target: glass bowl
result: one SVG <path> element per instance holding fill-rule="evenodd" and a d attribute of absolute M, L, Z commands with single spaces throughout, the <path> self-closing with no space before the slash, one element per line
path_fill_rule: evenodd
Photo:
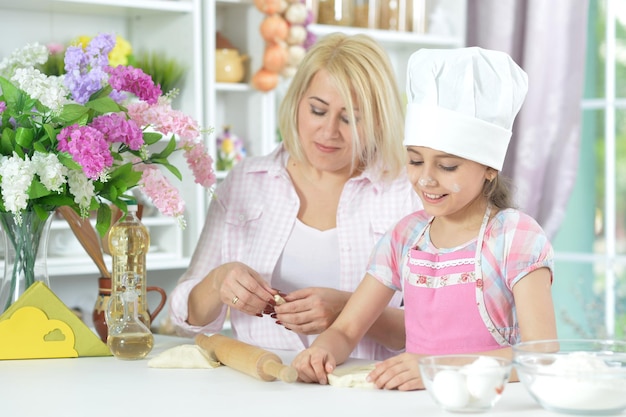
<path fill-rule="evenodd" d="M 503 358 L 479 355 L 441 355 L 439 356 L 429 356 L 419 359 L 419 365 L 422 378 L 426 389 L 437 404 L 444 410 L 454 412 L 483 412 L 491 409 L 499 399 L 509 378 L 512 367 L 512 361 Z"/>
<path fill-rule="evenodd" d="M 513 358 L 514 366 L 522 383 L 533 398 L 546 410 L 561 413 L 583 415 L 609 415 L 621 413 L 626 407 L 626 341 L 606 340 L 562 339 L 525 342 L 513 346 Z"/>

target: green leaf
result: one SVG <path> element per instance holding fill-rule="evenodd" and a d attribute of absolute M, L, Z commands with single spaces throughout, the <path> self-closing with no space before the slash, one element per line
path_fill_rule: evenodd
<path fill-rule="evenodd" d="M 34 129 L 30 128 L 18 127 L 16 131 L 15 138 L 16 143 L 25 148 L 29 148 L 31 146 L 34 136 Z"/>
<path fill-rule="evenodd" d="M 42 220 L 46 220 L 50 215 L 50 210 L 48 210 L 48 209 L 35 204 L 34 209 L 34 210 L 38 217 Z"/>
<path fill-rule="evenodd" d="M 46 205 L 52 207 L 69 206 L 73 207 L 77 204 L 74 201 L 73 197 L 66 194 L 60 194 L 52 193 L 44 197 L 41 197 L 37 202 L 42 205 Z"/>
<path fill-rule="evenodd" d="M 178 168 L 168 162 L 161 162 L 159 163 L 167 169 L 181 181 L 182 181 L 182 175 Z"/>
<path fill-rule="evenodd" d="M 85 107 L 86 106 L 70 103 L 63 106 L 63 109 L 58 117 L 62 121 L 67 123 L 75 121 L 84 117 L 89 112 L 89 108 Z"/>
<path fill-rule="evenodd" d="M 176 149 L 176 141 L 174 137 L 172 137 L 162 152 L 156 153 L 152 155 L 151 159 L 164 159 L 170 156 Z"/>
<path fill-rule="evenodd" d="M 0 137 L 0 150 L 1 154 L 7 156 L 11 156 L 14 148 L 15 138 L 15 133 L 11 128 L 6 128 L 2 131 L 2 135 Z"/>
<path fill-rule="evenodd" d="M 9 105 L 9 103 L 13 104 L 17 102 L 19 95 L 19 91 L 13 84 L 3 77 L 0 77 L 0 87 L 2 91 L 5 100 Z"/>
<path fill-rule="evenodd" d="M 99 205 L 97 213 L 96 229 L 101 237 L 104 237 L 109 229 L 111 224 L 111 210 L 108 204 L 103 203 Z"/>
<path fill-rule="evenodd" d="M 57 132 L 52 125 L 51 125 L 47 123 L 43 125 L 43 128 L 46 132 L 48 136 L 52 139 L 56 140 Z"/>
<path fill-rule="evenodd" d="M 73 160 L 72 156 L 69 153 L 65 152 L 58 152 L 57 157 L 61 163 L 61 164 L 70 169 L 82 171 L 82 167 L 80 164 Z"/>
<path fill-rule="evenodd" d="M 37 199 L 51 194 L 52 192 L 49 190 L 35 177 L 32 181 L 28 189 L 29 199 Z"/>
<path fill-rule="evenodd" d="M 121 165 L 111 172 L 111 180 L 113 180 L 118 177 L 122 176 L 126 176 L 133 172 L 132 167 L 132 163 L 127 163 L 122 165 Z"/>
<path fill-rule="evenodd" d="M 95 93 L 91 96 L 89 101 L 92 101 L 100 98 L 107 97 L 108 97 L 113 90 L 113 88 L 109 85 L 107 85 L 103 88 L 102 88 Z"/>
<path fill-rule="evenodd" d="M 158 142 L 163 138 L 163 134 L 155 132 L 144 132 L 143 134 L 143 138 L 144 142 L 148 145 L 151 145 Z"/>
<path fill-rule="evenodd" d="M 122 111 L 120 107 L 114 100 L 109 97 L 104 97 L 89 101 L 84 106 L 92 109 L 101 114 L 103 114 Z"/>

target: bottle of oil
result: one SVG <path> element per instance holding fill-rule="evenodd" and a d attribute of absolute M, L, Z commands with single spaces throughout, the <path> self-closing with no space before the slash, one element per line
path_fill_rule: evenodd
<path fill-rule="evenodd" d="M 125 273 L 122 278 L 122 289 L 110 298 L 106 312 L 106 317 L 108 329 L 107 344 L 113 355 L 120 359 L 129 360 L 142 359 L 152 350 L 154 342 L 153 336 L 149 328 L 139 319 L 138 300 L 140 292 L 137 286 L 139 275 L 132 273 Z"/>
<path fill-rule="evenodd" d="M 130 199 L 127 204 L 127 212 L 110 228 L 108 240 L 109 250 L 112 256 L 112 274 L 111 297 L 115 297 L 117 293 L 122 292 L 124 287 L 123 277 L 127 275 L 137 277 L 136 285 L 138 292 L 138 317 L 150 329 L 150 315 L 147 307 L 146 288 L 147 284 L 146 263 L 146 257 L 150 244 L 150 238 L 148 230 L 141 222 L 137 214 L 137 202 Z M 121 314 L 120 310 L 111 314 Z"/>

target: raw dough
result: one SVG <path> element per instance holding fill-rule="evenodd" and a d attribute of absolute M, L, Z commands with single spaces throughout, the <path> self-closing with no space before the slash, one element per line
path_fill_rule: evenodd
<path fill-rule="evenodd" d="M 336 368 L 332 373 L 327 375 L 329 384 L 336 387 L 363 388 L 376 388 L 376 385 L 372 382 L 366 381 L 366 378 L 371 371 L 375 368 L 375 363 L 367 364 L 343 366 Z"/>
<path fill-rule="evenodd" d="M 277 294 L 275 295 L 274 296 L 274 300 L 276 304 L 277 305 L 281 305 L 285 303 L 286 303 L 286 301 L 283 297 L 278 294 Z"/>
<path fill-rule="evenodd" d="M 155 368 L 214 368 L 220 366 L 220 363 L 213 358 L 203 349 L 196 345 L 189 344 L 174 347 L 164 351 L 149 361 L 147 366 Z"/>

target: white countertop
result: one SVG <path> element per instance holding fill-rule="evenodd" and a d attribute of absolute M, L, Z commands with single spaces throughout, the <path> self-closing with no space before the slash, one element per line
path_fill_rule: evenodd
<path fill-rule="evenodd" d="M 145 360 L 123 361 L 113 357 L 0 361 L 0 417 L 127 417 L 240 416 L 271 417 L 286 415 L 298 417 L 355 416 L 397 417 L 410 416 L 455 416 L 439 409 L 425 391 L 406 392 L 322 386 L 316 384 L 286 383 L 279 381 L 265 382 L 224 366 L 213 369 L 157 369 L 147 367 L 148 360 L 164 350 L 179 345 L 193 343 L 193 339 L 187 339 L 156 335 L 155 347 Z M 490 412 L 482 414 L 490 417 L 509 416 L 557 416 L 557 414 L 545 411 L 531 398 L 520 383 L 508 383 L 501 399 Z M 287 365 L 292 358 L 293 352 L 278 352 Z"/>

